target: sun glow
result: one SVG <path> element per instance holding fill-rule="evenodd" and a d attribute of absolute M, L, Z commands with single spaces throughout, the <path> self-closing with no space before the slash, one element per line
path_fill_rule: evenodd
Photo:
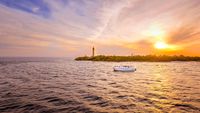
<path fill-rule="evenodd" d="M 168 44 L 167 44 L 164 42 L 156 42 L 154 46 L 155 48 L 160 49 L 165 49 L 169 47 Z"/>
<path fill-rule="evenodd" d="M 159 37 L 163 35 L 163 31 L 162 31 L 159 29 L 155 29 L 151 31 L 151 35 L 155 37 Z"/>
<path fill-rule="evenodd" d="M 165 37 L 165 32 L 162 27 L 161 27 L 158 25 L 154 25 L 150 27 L 146 33 L 148 34 L 146 35 L 153 37 L 157 39 L 160 39 Z"/>
<path fill-rule="evenodd" d="M 166 43 L 162 41 L 159 41 L 155 43 L 154 46 L 156 49 L 169 50 L 169 51 L 173 50 L 177 50 L 181 48 L 175 45 L 171 45 Z"/>

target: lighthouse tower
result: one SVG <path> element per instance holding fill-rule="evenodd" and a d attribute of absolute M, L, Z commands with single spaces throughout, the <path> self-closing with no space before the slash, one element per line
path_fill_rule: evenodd
<path fill-rule="evenodd" d="M 95 55 L 95 49 L 93 45 L 92 52 L 92 57 L 96 56 Z"/>

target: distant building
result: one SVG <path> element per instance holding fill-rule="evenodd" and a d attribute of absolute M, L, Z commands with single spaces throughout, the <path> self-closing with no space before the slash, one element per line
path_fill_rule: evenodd
<path fill-rule="evenodd" d="M 92 52 L 92 57 L 96 56 L 95 55 L 95 49 L 93 45 Z"/>

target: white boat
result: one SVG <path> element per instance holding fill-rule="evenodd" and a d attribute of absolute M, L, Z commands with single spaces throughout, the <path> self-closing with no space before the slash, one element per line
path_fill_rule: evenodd
<path fill-rule="evenodd" d="M 132 72 L 136 71 L 136 68 L 131 66 L 114 66 L 113 69 L 114 71 L 125 72 Z"/>

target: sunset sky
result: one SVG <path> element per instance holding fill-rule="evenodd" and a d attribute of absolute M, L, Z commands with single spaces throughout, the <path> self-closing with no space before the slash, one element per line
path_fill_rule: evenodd
<path fill-rule="evenodd" d="M 155 54 L 180 55 L 181 54 L 189 56 L 200 56 L 200 0 L 0 0 L 0 56 L 30 56 L 53 57 L 73 57 L 85 55 L 91 55 L 91 50 L 92 46 L 95 46 L 97 54 L 114 55 L 131 55 L 140 54 L 138 55 Z"/>

